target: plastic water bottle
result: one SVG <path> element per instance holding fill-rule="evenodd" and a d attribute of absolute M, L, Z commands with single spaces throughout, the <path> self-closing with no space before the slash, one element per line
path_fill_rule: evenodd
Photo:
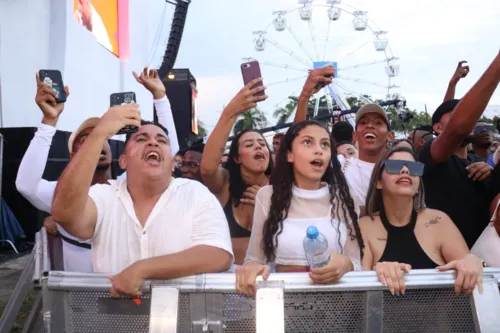
<path fill-rule="evenodd" d="M 310 268 L 319 268 L 324 266 L 328 264 L 330 260 L 330 254 L 328 248 L 328 242 L 325 236 L 319 232 L 315 226 L 308 227 L 306 232 L 306 236 L 303 241 L 303 244 L 307 260 L 309 264 Z"/>

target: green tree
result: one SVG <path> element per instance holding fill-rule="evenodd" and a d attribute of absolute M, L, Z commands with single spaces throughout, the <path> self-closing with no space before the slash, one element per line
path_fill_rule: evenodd
<path fill-rule="evenodd" d="M 286 123 L 292 114 L 296 109 L 298 102 L 298 97 L 294 96 L 288 96 L 289 100 L 287 104 L 283 107 L 275 110 L 273 114 L 273 118 L 278 118 L 276 125 L 281 125 Z"/>
<path fill-rule="evenodd" d="M 254 108 L 241 113 L 233 128 L 233 132 L 235 135 L 239 132 L 245 129 L 259 129 L 267 126 L 267 118 L 264 113 L 257 108 Z"/>

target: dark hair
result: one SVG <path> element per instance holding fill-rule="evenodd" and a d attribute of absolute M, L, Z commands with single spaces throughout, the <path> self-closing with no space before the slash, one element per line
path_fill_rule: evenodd
<path fill-rule="evenodd" d="M 331 216 L 337 216 L 340 222 L 340 211 L 347 226 L 351 240 L 357 239 L 359 244 L 362 258 L 364 246 L 359 227 L 358 221 L 358 217 L 355 210 L 354 202 L 350 194 L 346 180 L 341 170 L 341 166 L 336 157 L 337 156 L 331 135 L 327 128 L 322 124 L 313 120 L 307 120 L 292 125 L 286 133 L 276 157 L 276 168 L 279 172 L 272 173 L 270 183 L 273 188 L 273 193 L 271 197 L 271 204 L 268 217 L 263 228 L 263 237 L 262 246 L 268 262 L 275 261 L 275 252 L 278 245 L 278 235 L 283 231 L 283 221 L 287 218 L 292 198 L 293 192 L 292 192 L 294 180 L 293 164 L 288 162 L 287 158 L 288 152 L 292 150 L 292 144 L 295 139 L 303 129 L 309 126 L 317 126 L 324 129 L 329 135 L 332 142 L 330 146 L 331 152 L 331 160 L 326 171 L 321 180 L 328 184 L 330 192 L 330 202 L 332 205 Z M 349 223 L 346 222 L 351 220 L 354 227 L 354 231 Z M 338 243 L 343 247 L 340 243 L 340 231 L 339 234 Z"/>
<path fill-rule="evenodd" d="M 406 139 L 396 139 L 389 143 L 389 149 L 396 148 L 399 143 L 405 142 L 409 144 L 411 146 L 413 151 L 415 151 L 415 145 L 410 141 L 412 140 Z"/>
<path fill-rule="evenodd" d="M 375 165 L 370 181 L 366 202 L 366 215 L 373 219 L 374 214 L 377 212 L 385 211 L 381 190 L 377 189 L 377 182 L 381 179 L 384 168 L 384 162 L 390 158 L 394 154 L 400 152 L 408 153 L 413 157 L 415 161 L 418 161 L 417 157 L 414 151 L 406 147 L 395 147 L 395 148 L 388 150 L 380 160 Z M 414 201 L 414 209 L 418 211 L 422 210 L 425 206 L 424 188 L 422 178 L 420 181 L 418 192 L 415 196 Z"/>
<path fill-rule="evenodd" d="M 164 131 L 168 138 L 169 134 L 168 131 L 164 126 L 157 122 L 153 122 L 144 120 L 141 119 L 141 126 L 148 125 L 153 125 L 158 127 Z M 132 136 L 135 132 L 131 132 L 133 133 L 127 133 L 126 136 L 125 143 L 124 145 L 126 146 Z"/>
<path fill-rule="evenodd" d="M 279 139 L 281 140 L 285 135 L 284 133 L 276 133 L 273 137 L 273 139 Z"/>
<path fill-rule="evenodd" d="M 241 166 L 235 162 L 235 159 L 239 157 L 239 139 L 245 134 L 250 132 L 254 132 L 259 134 L 265 140 L 261 133 L 252 129 L 246 129 L 239 132 L 233 139 L 231 143 L 228 155 L 228 159 L 224 167 L 229 173 L 229 190 L 231 199 L 236 208 L 237 207 L 243 195 L 243 193 L 250 185 L 246 184 L 243 179 L 241 173 Z M 273 169 L 273 162 L 270 157 L 268 166 L 265 172 L 266 175 L 270 176 Z M 266 146 L 269 152 L 271 151 L 266 140 Z"/>
<path fill-rule="evenodd" d="M 341 146 L 345 144 L 348 144 L 354 146 L 354 143 L 350 141 L 340 141 L 342 142 L 335 143 L 335 148 L 337 149 Z"/>
<path fill-rule="evenodd" d="M 349 123 L 345 121 L 340 121 L 333 124 L 332 129 L 332 134 L 334 141 L 335 144 L 342 142 L 352 142 L 352 137 L 354 130 L 353 126 Z"/>

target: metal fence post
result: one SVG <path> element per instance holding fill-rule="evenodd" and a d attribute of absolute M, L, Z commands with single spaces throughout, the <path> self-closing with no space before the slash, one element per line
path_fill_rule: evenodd
<path fill-rule="evenodd" d="M 265 286 L 257 289 L 256 300 L 256 333 L 285 333 L 284 303 L 284 288 L 282 285 L 278 286 L 265 285 Z"/>
<path fill-rule="evenodd" d="M 364 333 L 383 333 L 383 291 L 368 291 L 365 296 L 366 300 L 365 318 Z"/>
<path fill-rule="evenodd" d="M 149 331 L 151 333 L 177 333 L 178 314 L 179 296 L 179 289 L 175 287 L 163 286 L 155 286 L 151 288 L 150 326 Z"/>
<path fill-rule="evenodd" d="M 480 294 L 477 287 L 475 287 L 473 294 L 470 298 L 471 300 L 471 305 L 474 322 L 476 329 L 476 333 L 494 333 L 499 331 L 500 325 L 500 318 L 499 314 L 500 304 L 500 297 L 498 281 L 494 278 L 483 278 L 483 293 Z"/>

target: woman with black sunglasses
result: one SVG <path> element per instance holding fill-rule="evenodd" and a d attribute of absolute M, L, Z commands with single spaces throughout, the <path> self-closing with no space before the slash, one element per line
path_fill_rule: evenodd
<path fill-rule="evenodd" d="M 471 294 L 476 284 L 482 292 L 482 268 L 485 262 L 470 253 L 462 235 L 450 218 L 443 212 L 424 207 L 424 192 L 421 177 L 424 171 L 424 165 L 416 160 L 415 152 L 405 147 L 397 147 L 387 152 L 375 166 L 370 183 L 366 205 L 367 215 L 359 221 L 365 246 L 363 262 L 363 270 L 375 270 L 380 281 L 394 294 L 405 293 L 404 277 L 403 271 L 407 273 L 412 269 L 431 269 L 438 268 L 441 272 L 454 269 L 458 272 L 454 291 Z"/>

